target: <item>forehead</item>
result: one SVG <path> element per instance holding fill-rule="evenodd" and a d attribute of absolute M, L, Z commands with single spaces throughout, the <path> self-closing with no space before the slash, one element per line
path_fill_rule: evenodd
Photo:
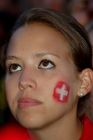
<path fill-rule="evenodd" d="M 36 50 L 40 51 L 43 50 L 47 51 L 45 50 L 51 51 L 49 52 L 55 51 L 59 53 L 60 51 L 60 50 L 68 52 L 71 52 L 69 51 L 70 49 L 69 44 L 67 40 L 65 38 L 60 32 L 53 28 L 48 26 L 48 25 L 41 23 L 34 23 L 27 25 L 29 24 L 22 26 L 24 27 L 21 27 L 17 30 L 15 31 L 11 39 L 10 40 L 8 51 L 9 52 L 13 51 L 13 49 L 15 53 L 15 50 L 22 50 L 27 51 L 27 49 L 30 49 L 33 53 L 33 50 L 38 51 Z"/>
<path fill-rule="evenodd" d="M 50 40 L 55 38 L 57 42 L 57 39 L 59 42 L 59 40 L 67 42 L 67 41 L 62 33 L 58 31 L 55 27 L 53 27 L 50 25 L 46 23 L 34 22 L 35 23 L 27 24 L 26 24 L 18 29 L 14 32 L 12 38 L 10 39 L 17 39 L 18 42 L 18 38 L 18 37 L 22 37 L 20 38 L 19 39 L 22 39 L 23 36 L 23 38 L 26 37 L 31 38 L 38 37 L 36 39 L 41 37 L 42 35 L 44 40 L 44 38 L 49 39 L 50 37 Z"/>

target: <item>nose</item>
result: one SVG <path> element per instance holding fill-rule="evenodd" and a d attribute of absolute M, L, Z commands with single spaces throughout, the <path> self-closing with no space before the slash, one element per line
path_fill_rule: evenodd
<path fill-rule="evenodd" d="M 21 74 L 19 78 L 19 85 L 18 85 L 20 90 L 24 90 L 28 88 L 36 88 L 36 84 L 37 86 L 36 82 L 37 84 L 36 79 L 35 73 L 34 69 L 32 73 L 32 70 L 24 70 Z"/>

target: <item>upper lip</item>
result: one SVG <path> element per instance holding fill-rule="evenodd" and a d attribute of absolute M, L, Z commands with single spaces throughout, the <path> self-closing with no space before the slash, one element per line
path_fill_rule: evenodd
<path fill-rule="evenodd" d="M 32 104 L 33 105 L 38 104 L 42 104 L 42 102 L 36 99 L 31 98 L 27 97 L 23 97 L 18 100 L 18 104 Z"/>

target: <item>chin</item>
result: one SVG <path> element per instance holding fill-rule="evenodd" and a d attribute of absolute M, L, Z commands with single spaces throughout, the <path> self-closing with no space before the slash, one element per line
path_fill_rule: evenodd
<path fill-rule="evenodd" d="M 22 120 L 24 121 L 20 120 L 22 121 L 18 120 L 20 124 L 24 127 L 28 129 L 32 129 L 32 130 L 36 129 L 40 129 L 45 127 L 47 125 L 45 123 L 37 121 L 33 122 L 35 121 L 30 121 Z"/>
<path fill-rule="evenodd" d="M 42 128 L 46 125 L 45 121 L 46 120 L 38 116 L 36 117 L 31 117 L 33 116 L 29 117 L 31 116 L 27 117 L 23 117 L 17 116 L 17 121 L 24 127 L 28 129 L 38 129 Z"/>

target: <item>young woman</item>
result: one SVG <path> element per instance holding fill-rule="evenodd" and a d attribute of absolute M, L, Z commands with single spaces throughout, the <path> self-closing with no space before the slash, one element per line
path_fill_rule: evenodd
<path fill-rule="evenodd" d="M 21 16 L 14 27 L 13 32 L 9 40 L 8 44 L 5 48 L 4 54 L 5 58 L 3 61 L 3 65 L 6 70 L 5 77 L 5 87 L 7 100 L 11 111 L 16 120 L 24 127 L 25 132 L 29 137 L 24 139 L 30 139 L 33 134 L 37 139 L 42 140 L 93 140 L 93 113 L 92 104 L 93 96 L 91 92 L 92 88 L 93 80 L 92 61 L 91 46 L 87 36 L 86 32 L 82 26 L 73 18 L 59 12 L 47 9 L 37 8 L 35 9 L 29 10 L 23 14 Z M 4 128 L 3 130 L 3 134 L 1 134 L 2 138 L 4 135 Z"/>

